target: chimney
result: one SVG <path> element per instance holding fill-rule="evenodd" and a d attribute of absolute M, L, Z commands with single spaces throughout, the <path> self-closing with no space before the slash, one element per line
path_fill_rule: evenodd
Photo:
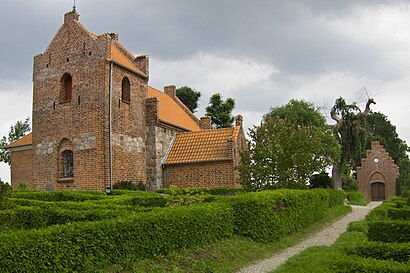
<path fill-rule="evenodd" d="M 243 123 L 243 117 L 241 115 L 237 115 L 235 118 L 235 126 L 239 126 L 242 127 Z"/>
<path fill-rule="evenodd" d="M 167 85 L 169 86 L 165 86 L 164 89 L 164 93 L 169 95 L 170 96 L 174 98 L 175 96 L 176 98 L 176 86 L 174 85 Z"/>
<path fill-rule="evenodd" d="M 67 23 L 73 20 L 79 20 L 79 14 L 74 10 L 71 11 L 66 13 L 65 12 L 64 19 L 64 23 Z"/>
<path fill-rule="evenodd" d="M 204 116 L 200 118 L 199 125 L 202 130 L 207 130 L 212 129 L 211 124 L 211 117 L 209 116 Z"/>
<path fill-rule="evenodd" d="M 149 74 L 149 59 L 148 55 L 139 55 L 141 56 L 137 56 L 134 61 L 135 65 L 144 73 L 148 76 Z"/>
<path fill-rule="evenodd" d="M 108 33 L 108 34 L 111 38 L 113 40 L 118 41 L 119 35 L 118 33 L 110 32 L 112 33 Z"/>

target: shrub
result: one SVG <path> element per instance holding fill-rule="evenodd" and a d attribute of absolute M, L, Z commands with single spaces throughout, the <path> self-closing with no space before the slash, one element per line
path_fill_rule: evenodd
<path fill-rule="evenodd" d="M 0 202 L 3 201 L 11 195 L 13 189 L 12 188 L 9 184 L 4 182 L 0 180 Z"/>
<path fill-rule="evenodd" d="M 367 200 L 366 199 L 361 191 L 346 191 L 346 195 L 348 199 L 350 204 L 353 205 L 366 205 L 370 202 Z"/>
<path fill-rule="evenodd" d="M 378 241 L 388 243 L 393 242 L 402 243 L 406 242 L 410 242 L 410 221 L 392 220 L 387 220 L 383 221 L 368 221 L 368 237 L 370 241 Z"/>
<path fill-rule="evenodd" d="M 131 190 L 138 191 L 146 191 L 146 186 L 145 184 L 141 182 L 123 181 L 119 181 L 113 185 L 113 189 Z"/>
<path fill-rule="evenodd" d="M 329 190 L 308 190 L 304 191 L 298 190 L 277 190 L 275 191 L 266 191 L 236 196 L 230 199 L 234 210 L 235 224 L 235 233 L 247 237 L 249 237 L 257 241 L 273 241 L 278 239 L 284 235 L 291 233 L 322 217 L 327 209 L 335 204 L 342 204 L 343 194 L 339 194 L 337 191 Z M 338 200 L 329 200 L 334 198 Z"/>
<path fill-rule="evenodd" d="M 406 264 L 393 261 L 388 261 L 380 260 L 369 258 L 364 258 L 349 256 L 344 259 L 337 259 L 334 263 L 332 272 L 343 273 L 359 272 L 376 273 L 405 273 L 409 272 L 410 267 Z"/>
<path fill-rule="evenodd" d="M 348 248 L 346 252 L 350 255 L 357 255 L 361 257 L 369 258 L 373 258 L 381 260 L 392 260 L 400 262 L 408 262 L 410 258 L 410 243 L 393 243 L 371 242 L 367 242 L 357 246 L 350 248 Z"/>
<path fill-rule="evenodd" d="M 394 220 L 409 220 L 410 218 L 410 208 L 406 208 L 402 207 L 404 208 L 391 208 L 387 209 L 387 218 Z"/>
<path fill-rule="evenodd" d="M 350 232 L 356 231 L 357 232 L 362 232 L 366 234 L 367 234 L 368 230 L 368 228 L 367 221 L 354 221 L 356 222 L 351 222 L 348 226 L 347 231 Z"/>
<path fill-rule="evenodd" d="M 13 232 L 0 234 L 0 268 L 5 272 L 93 272 L 98 271 L 105 262 L 115 262 L 125 257 L 134 259 L 164 255 L 172 251 L 179 250 L 211 243 L 217 240 L 231 236 L 233 231 L 233 214 L 229 206 L 221 204 L 209 204 L 198 206 L 161 209 L 143 215 L 136 215 L 94 222 L 72 223 L 40 230 L 33 230 L 22 232 Z"/>
<path fill-rule="evenodd" d="M 72 201 L 81 202 L 87 200 L 96 200 L 108 198 L 103 192 L 91 191 L 57 191 L 53 192 L 35 191 L 14 191 L 11 196 L 15 198 L 30 199 L 46 201 Z"/>

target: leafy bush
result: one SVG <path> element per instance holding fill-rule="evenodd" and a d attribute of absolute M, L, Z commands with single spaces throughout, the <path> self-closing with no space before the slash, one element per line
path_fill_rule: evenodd
<path fill-rule="evenodd" d="M 359 272 L 374 273 L 405 273 L 409 272 L 410 268 L 407 264 L 402 263 L 393 261 L 388 261 L 380 260 L 369 258 L 363 258 L 351 256 L 348 256 L 344 259 L 339 259 L 334 262 L 333 268 L 332 272 L 343 273 Z"/>
<path fill-rule="evenodd" d="M 105 193 L 96 191 L 57 191 L 53 192 L 35 191 L 14 191 L 11 196 L 15 198 L 30 199 L 46 201 L 72 201 L 81 202 L 87 200 L 96 200 L 108 198 Z"/>
<path fill-rule="evenodd" d="M 118 182 L 113 185 L 113 189 L 129 190 L 140 191 L 146 191 L 146 186 L 144 183 L 140 182 L 125 181 L 121 181 L 119 182 Z"/>
<path fill-rule="evenodd" d="M 368 230 L 368 228 L 367 221 L 354 221 L 356 222 L 351 222 L 348 226 L 347 231 L 350 232 L 356 231 L 358 232 L 362 232 L 366 234 L 367 234 Z"/>
<path fill-rule="evenodd" d="M 351 205 L 367 205 L 369 202 L 364 196 L 362 192 L 360 191 L 347 191 L 345 192 L 348 200 Z"/>
<path fill-rule="evenodd" d="M 373 258 L 381 260 L 392 260 L 400 262 L 408 262 L 410 258 L 410 243 L 393 243 L 371 242 L 367 242 L 357 246 L 350 248 L 348 248 L 346 252 L 350 255 L 357 255 L 361 257 L 369 258 Z"/>
<path fill-rule="evenodd" d="M 233 235 L 233 214 L 229 206 L 221 204 L 208 204 L 199 206 L 160 209 L 143 215 L 136 215 L 93 222 L 72 223 L 61 226 L 50 227 L 46 229 L 12 232 L 0 234 L 0 267 L 3 272 L 92 272 L 99 271 L 105 262 L 115 262 L 125 258 L 134 259 L 164 255 L 173 251 L 211 243 L 215 241 Z"/>
<path fill-rule="evenodd" d="M 389 219 L 396 220 L 409 220 L 410 218 L 410 208 L 404 208 L 404 207 L 399 209 L 397 208 L 391 208 L 387 209 L 387 216 Z"/>
<path fill-rule="evenodd" d="M 337 204 L 342 205 L 343 194 L 339 194 L 338 191 L 328 190 L 310 190 L 306 191 L 296 190 L 277 190 L 275 191 L 266 191 L 236 196 L 231 199 L 232 205 L 234 210 L 235 226 L 235 233 L 247 237 L 249 237 L 257 241 L 273 241 L 278 239 L 284 235 L 289 234 L 309 224 L 323 216 L 326 209 Z M 338 200 L 330 200 L 334 198 Z"/>
<path fill-rule="evenodd" d="M 382 221 L 368 221 L 368 237 L 370 241 L 378 241 L 388 243 L 394 242 L 401 243 L 405 243 L 410 242 L 410 221 L 392 220 L 386 220 Z"/>

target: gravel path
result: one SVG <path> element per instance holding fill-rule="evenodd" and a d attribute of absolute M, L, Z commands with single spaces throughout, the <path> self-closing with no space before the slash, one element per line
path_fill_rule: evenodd
<path fill-rule="evenodd" d="M 294 246 L 286 249 L 269 258 L 260 261 L 248 267 L 242 269 L 237 273 L 261 273 L 270 272 L 276 269 L 280 265 L 284 263 L 289 258 L 300 253 L 302 251 L 311 246 L 331 246 L 341 234 L 346 231 L 347 227 L 350 222 L 361 220 L 374 208 L 381 204 L 383 202 L 371 202 L 366 206 L 352 206 L 352 212 L 320 231 L 310 236 L 310 237 Z"/>

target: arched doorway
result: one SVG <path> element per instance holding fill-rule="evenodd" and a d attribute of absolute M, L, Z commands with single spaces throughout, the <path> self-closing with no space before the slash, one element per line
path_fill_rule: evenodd
<path fill-rule="evenodd" d="M 380 201 L 385 200 L 385 184 L 381 182 L 376 182 L 371 184 L 371 200 L 374 201 Z"/>

